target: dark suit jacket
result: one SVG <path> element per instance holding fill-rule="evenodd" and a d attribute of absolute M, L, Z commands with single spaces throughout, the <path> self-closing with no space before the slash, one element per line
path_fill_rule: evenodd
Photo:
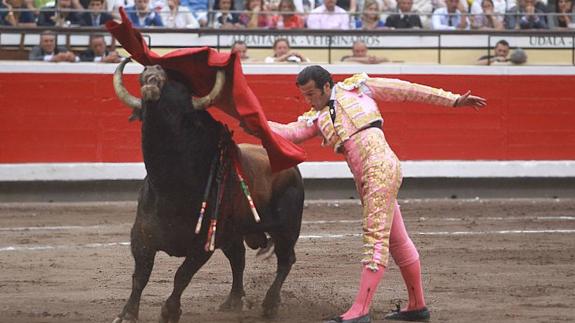
<path fill-rule="evenodd" d="M 104 12 L 100 13 L 100 19 L 98 25 L 94 25 L 93 22 L 93 15 L 89 12 L 84 12 L 81 17 L 82 21 L 82 26 L 100 26 L 113 19 L 112 15 L 108 13 Z"/>
<path fill-rule="evenodd" d="M 397 29 L 413 28 L 416 27 L 423 28 L 419 15 L 405 15 L 401 18 L 400 14 L 394 14 L 387 17 L 385 24 L 386 27 L 393 27 Z"/>
<path fill-rule="evenodd" d="M 87 49 L 87 50 L 81 53 L 80 54 L 80 61 L 85 62 L 94 62 L 95 56 L 94 52 L 90 49 Z M 109 55 L 110 52 L 107 50 L 105 52 L 106 57 L 108 55 Z"/>
<path fill-rule="evenodd" d="M 34 47 L 33 47 L 29 54 L 29 60 L 34 61 L 43 61 L 45 55 L 50 54 L 45 52 L 44 52 L 40 46 L 36 46 Z M 62 46 L 56 46 L 53 55 L 63 52 L 68 52 L 67 48 L 66 48 Z"/>
<path fill-rule="evenodd" d="M 48 7 L 43 7 L 40 12 L 37 23 L 38 26 L 54 26 L 55 24 L 51 18 L 55 15 L 55 7 L 52 6 Z M 69 12 L 65 20 L 68 21 L 73 25 L 82 25 L 82 20 L 80 14 L 77 12 Z"/>

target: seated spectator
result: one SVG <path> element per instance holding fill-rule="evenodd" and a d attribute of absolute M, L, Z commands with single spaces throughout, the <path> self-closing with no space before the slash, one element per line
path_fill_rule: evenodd
<path fill-rule="evenodd" d="M 198 22 L 201 27 L 206 27 L 208 23 L 208 9 L 209 5 L 208 4 L 209 0 L 182 0 L 180 5 L 187 7 L 194 17 Z"/>
<path fill-rule="evenodd" d="M 109 51 L 106 44 L 105 39 L 103 35 L 90 35 L 89 48 L 85 51 L 80 54 L 80 61 L 85 62 L 91 62 L 114 63 L 119 63 L 122 59 L 120 55 L 115 51 Z"/>
<path fill-rule="evenodd" d="M 386 58 L 382 58 L 371 55 L 368 55 L 368 48 L 364 41 L 360 40 L 356 40 L 352 47 L 352 55 L 342 57 L 341 60 L 343 62 L 353 62 L 365 64 L 378 64 L 390 61 Z"/>
<path fill-rule="evenodd" d="M 281 0 L 279 4 L 279 14 L 275 15 L 271 18 L 270 24 L 270 28 L 281 29 L 303 29 L 305 25 L 303 18 L 298 14 L 293 13 L 297 11 L 293 0 Z"/>
<path fill-rule="evenodd" d="M 346 30 L 350 28 L 350 21 L 349 16 L 345 10 L 341 8 L 336 6 L 336 0 L 324 0 L 324 4 L 318 7 L 311 11 L 309 16 L 307 20 L 307 27 L 310 29 L 323 29 Z"/>
<path fill-rule="evenodd" d="M 163 7 L 161 13 L 162 21 L 166 27 L 173 28 L 199 28 L 200 26 L 198 21 L 197 21 L 189 10 L 188 7 L 180 5 L 180 0 L 167 0 L 168 5 L 167 7 Z"/>
<path fill-rule="evenodd" d="M 234 29 L 242 27 L 239 20 L 239 15 L 236 13 L 232 13 L 229 11 L 234 11 L 235 7 L 234 0 L 216 0 L 214 6 L 214 10 L 216 13 L 214 19 L 214 28 L 229 29 Z"/>
<path fill-rule="evenodd" d="M 423 27 L 425 29 L 432 29 L 431 22 L 432 13 L 435 9 L 431 1 L 427 0 L 413 0 L 412 11 L 418 13 Z"/>
<path fill-rule="evenodd" d="M 121 7 L 127 8 L 135 6 L 134 5 L 134 0 L 107 0 L 105 1 L 106 7 L 106 11 L 110 13 L 111 13 L 114 18 L 120 20 L 119 9 Z"/>
<path fill-rule="evenodd" d="M 88 8 L 88 12 L 84 12 L 82 15 L 82 26 L 93 26 L 95 27 L 103 25 L 107 22 L 113 19 L 112 15 L 104 11 L 104 0 L 90 0 Z"/>
<path fill-rule="evenodd" d="M 247 62 L 251 61 L 251 59 L 248 55 L 247 53 L 248 49 L 246 44 L 244 41 L 238 40 L 233 43 L 231 47 L 231 53 L 237 53 L 237 55 L 240 59 L 243 62 Z"/>
<path fill-rule="evenodd" d="M 273 48 L 274 53 L 273 56 L 267 57 L 265 59 L 265 63 L 270 63 L 285 62 L 296 63 L 309 62 L 309 60 L 299 53 L 290 49 L 289 41 L 285 38 L 278 38 L 274 41 Z"/>
<path fill-rule="evenodd" d="M 386 21 L 385 25 L 388 27 L 398 29 L 423 28 L 421 20 L 418 14 L 412 13 L 413 9 L 413 0 L 398 0 L 398 9 L 397 13 L 389 16 Z"/>
<path fill-rule="evenodd" d="M 459 0 L 446 0 L 446 7 L 435 10 L 432 17 L 432 23 L 433 29 L 438 30 L 446 30 L 465 29 L 469 29 L 469 22 L 467 16 L 467 12 L 462 5 Z"/>
<path fill-rule="evenodd" d="M 380 29 L 385 27 L 385 22 L 380 19 L 380 14 L 381 12 L 379 4 L 376 0 L 366 0 L 364 4 L 363 10 L 360 19 L 355 21 L 355 25 L 356 29 L 371 30 Z"/>
<path fill-rule="evenodd" d="M 555 14 L 557 15 L 548 16 L 549 28 L 555 29 L 556 28 L 569 28 L 569 25 L 575 22 L 575 14 L 573 10 L 573 4 L 571 0 L 556 0 L 555 9 Z"/>
<path fill-rule="evenodd" d="M 536 0 L 518 0 L 517 5 L 509 10 L 505 18 L 505 27 L 508 29 L 545 29 L 548 27 L 546 22 L 545 11 L 536 5 Z"/>
<path fill-rule="evenodd" d="M 78 26 L 82 25 L 82 21 L 80 13 L 75 11 L 68 11 L 73 9 L 72 4 L 72 0 L 57 0 L 57 7 L 60 11 L 56 14 L 56 6 L 49 6 L 41 8 L 40 14 L 38 18 L 37 25 L 40 26 L 58 26 L 58 27 L 75 25 Z"/>
<path fill-rule="evenodd" d="M 475 15 L 471 27 L 474 29 L 483 29 L 502 30 L 504 29 L 503 20 L 503 16 L 497 15 L 494 10 L 494 5 L 493 0 L 482 0 L 481 4 L 482 10 L 482 14 Z"/>
<path fill-rule="evenodd" d="M 36 20 L 35 13 L 36 9 L 32 0 L 3 0 L 0 4 L 0 26 L 3 25 L 25 27 L 36 27 Z"/>
<path fill-rule="evenodd" d="M 135 5 L 131 7 L 126 8 L 126 13 L 129 18 L 135 27 L 149 27 L 153 26 L 160 27 L 164 26 L 160 14 L 150 8 L 150 0 L 135 0 Z"/>
<path fill-rule="evenodd" d="M 40 42 L 39 46 L 33 47 L 29 54 L 29 60 L 34 61 L 57 62 L 75 62 L 79 60 L 73 52 L 67 50 L 65 47 L 56 45 L 56 34 L 51 31 L 43 31 L 40 37 Z"/>
<path fill-rule="evenodd" d="M 241 14 L 239 18 L 240 24 L 241 24 L 250 29 L 255 28 L 265 28 L 269 27 L 269 19 L 267 15 L 262 13 L 262 12 L 266 11 L 264 7 L 264 0 L 247 0 L 246 6 L 247 8 L 247 12 Z"/>
<path fill-rule="evenodd" d="M 504 40 L 501 40 L 496 43 L 493 56 L 487 55 L 480 57 L 477 62 L 478 65 L 491 65 L 497 63 L 505 63 L 509 61 L 510 46 L 508 42 Z"/>

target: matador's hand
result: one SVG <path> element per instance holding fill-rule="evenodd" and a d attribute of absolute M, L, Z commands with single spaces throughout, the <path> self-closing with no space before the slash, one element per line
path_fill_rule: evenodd
<path fill-rule="evenodd" d="M 468 106 L 472 107 L 476 110 L 479 111 L 479 109 L 485 107 L 487 104 L 487 100 L 481 97 L 471 95 L 471 91 L 467 91 L 467 92 L 459 97 L 455 103 L 454 107 L 461 107 Z"/>

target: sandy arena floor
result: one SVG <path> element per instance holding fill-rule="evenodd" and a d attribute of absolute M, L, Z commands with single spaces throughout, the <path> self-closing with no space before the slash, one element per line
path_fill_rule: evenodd
<path fill-rule="evenodd" d="M 575 200 L 547 200 L 401 200 L 406 225 L 421 254 L 424 284 L 433 322 L 575 322 Z M 121 310 L 130 292 L 133 263 L 128 245 L 130 227 L 135 213 L 136 203 L 19 204 L 0 204 L 0 322 L 111 322 Z M 301 237 L 296 250 L 298 259 L 282 291 L 282 305 L 276 322 L 316 322 L 345 310 L 353 299 L 359 277 L 360 237 L 360 206 L 356 203 L 309 203 L 305 210 Z M 255 258 L 255 251 L 248 251 L 245 279 L 246 296 L 243 311 L 238 314 L 217 312 L 217 308 L 227 295 L 231 284 L 231 271 L 223 254 L 219 252 L 200 270 L 184 293 L 182 322 L 262 322 L 260 303 L 273 277 L 276 259 Z M 159 314 L 161 303 L 171 291 L 174 272 L 182 260 L 159 253 L 150 282 L 144 292 L 140 314 L 140 322 L 156 322 Z M 406 303 L 406 295 L 398 268 L 390 263 L 375 299 L 371 315 L 377 323 L 398 302 Z"/>

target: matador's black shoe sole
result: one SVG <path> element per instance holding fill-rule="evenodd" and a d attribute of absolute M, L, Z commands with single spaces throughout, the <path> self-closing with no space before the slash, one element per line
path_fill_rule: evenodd
<path fill-rule="evenodd" d="M 417 322 L 428 322 L 430 319 L 430 311 L 425 307 L 419 310 L 405 311 L 395 311 L 389 314 L 384 317 L 385 320 L 406 321 Z"/>
<path fill-rule="evenodd" d="M 366 315 L 359 317 L 351 319 L 345 320 L 342 319 L 342 317 L 337 317 L 327 321 L 324 321 L 324 323 L 371 323 L 371 319 L 368 313 Z"/>

